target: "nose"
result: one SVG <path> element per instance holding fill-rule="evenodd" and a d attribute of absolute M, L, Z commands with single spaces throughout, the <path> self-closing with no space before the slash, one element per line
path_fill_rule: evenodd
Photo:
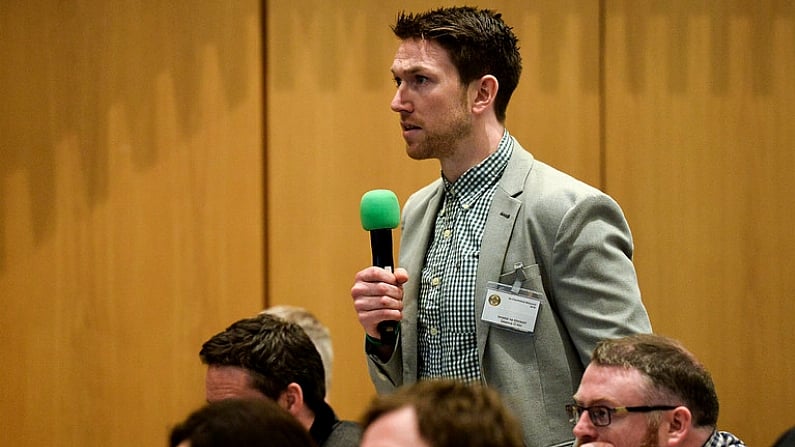
<path fill-rule="evenodd" d="M 404 99 L 403 90 L 403 85 L 397 87 L 395 94 L 392 99 L 390 106 L 391 110 L 395 112 L 400 112 L 409 111 L 409 103 Z"/>
<path fill-rule="evenodd" d="M 581 413 L 577 422 L 572 431 L 573 434 L 580 444 L 597 440 L 597 434 L 596 427 L 592 423 L 586 409 Z"/>

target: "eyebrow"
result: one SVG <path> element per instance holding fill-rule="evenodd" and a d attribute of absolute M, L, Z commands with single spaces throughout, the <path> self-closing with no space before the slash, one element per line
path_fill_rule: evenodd
<path fill-rule="evenodd" d="M 406 74 L 407 75 L 412 75 L 421 72 L 427 71 L 427 68 L 422 66 L 416 65 L 408 68 L 404 70 L 399 68 L 396 70 L 395 66 L 391 68 L 390 71 L 394 76 L 398 70 L 399 71 Z"/>
<path fill-rule="evenodd" d="M 605 396 L 597 396 L 596 398 L 590 399 L 587 401 L 590 406 L 597 402 L 597 405 L 615 405 L 615 401 L 612 399 Z M 572 400 L 580 404 L 587 402 L 581 399 L 580 399 L 576 394 L 572 396 Z"/>
<path fill-rule="evenodd" d="M 393 76 L 397 76 L 398 72 L 399 72 L 405 76 L 410 76 L 418 73 L 423 70 L 422 69 L 418 67 L 414 67 L 410 68 L 407 70 L 395 69 L 394 67 L 389 70 L 389 71 Z"/>

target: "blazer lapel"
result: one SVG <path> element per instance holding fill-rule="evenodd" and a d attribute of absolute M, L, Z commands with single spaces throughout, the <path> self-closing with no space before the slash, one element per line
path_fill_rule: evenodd
<path fill-rule="evenodd" d="M 481 364 L 483 364 L 483 358 L 490 325 L 482 320 L 482 314 L 485 303 L 485 292 L 488 281 L 497 281 L 503 272 L 503 263 L 522 203 L 521 196 L 524 192 L 525 181 L 533 165 L 533 157 L 514 140 L 513 152 L 495 193 L 487 218 L 480 249 L 474 299 L 476 320 L 478 349 Z"/>

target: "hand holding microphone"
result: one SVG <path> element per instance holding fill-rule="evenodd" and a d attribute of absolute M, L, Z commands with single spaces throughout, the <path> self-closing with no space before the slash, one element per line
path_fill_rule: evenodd
<path fill-rule="evenodd" d="M 394 192 L 382 189 L 370 191 L 364 194 L 361 200 L 360 212 L 361 222 L 364 229 L 370 232 L 370 236 L 372 255 L 372 264 L 390 272 L 394 271 L 392 235 L 392 229 L 397 228 L 400 221 L 400 208 L 398 200 Z M 398 330 L 398 321 L 384 320 L 377 325 L 381 341 L 386 344 L 395 346 Z"/>

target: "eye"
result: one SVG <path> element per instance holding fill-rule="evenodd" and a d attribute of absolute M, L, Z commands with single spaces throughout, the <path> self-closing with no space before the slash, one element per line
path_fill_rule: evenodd
<path fill-rule="evenodd" d="M 426 84 L 429 80 L 428 78 L 424 76 L 419 75 L 415 77 L 415 83 L 419 85 L 421 85 Z"/>
<path fill-rule="evenodd" d="M 396 77 L 393 80 L 395 84 L 396 87 L 398 87 L 402 84 L 402 80 L 400 78 Z"/>

